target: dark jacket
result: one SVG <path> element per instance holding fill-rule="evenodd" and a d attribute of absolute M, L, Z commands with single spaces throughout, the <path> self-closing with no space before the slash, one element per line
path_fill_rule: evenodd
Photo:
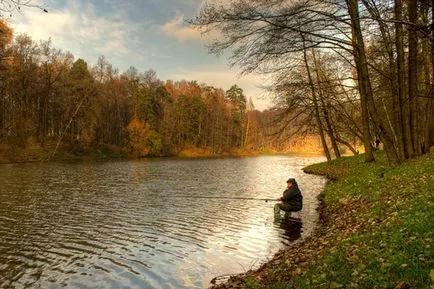
<path fill-rule="evenodd" d="M 294 185 L 291 188 L 287 189 L 283 192 L 283 195 L 282 200 L 285 205 L 289 206 L 290 210 L 293 211 L 299 211 L 302 209 L 303 205 L 303 198 L 298 186 Z"/>

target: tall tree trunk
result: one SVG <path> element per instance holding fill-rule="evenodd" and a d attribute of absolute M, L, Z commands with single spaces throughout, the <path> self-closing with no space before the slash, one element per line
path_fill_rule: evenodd
<path fill-rule="evenodd" d="M 402 161 L 399 157 L 399 154 L 393 142 L 393 137 L 389 127 L 384 122 L 379 115 L 375 105 L 368 67 L 362 32 L 360 22 L 358 0 L 347 0 L 348 9 L 351 20 L 352 38 L 356 67 L 358 73 L 359 89 L 361 97 L 362 113 L 363 118 L 363 110 L 367 110 L 372 120 L 374 130 L 384 145 L 384 149 L 388 157 L 389 161 L 398 163 Z M 367 136 L 364 135 L 364 143 L 367 147 Z M 370 152 L 372 155 L 372 147 L 370 147 Z M 369 161 L 369 157 L 366 157 L 366 161 Z M 369 134 L 369 132 L 364 132 L 364 134 Z M 362 122 L 366 122 L 365 118 Z M 364 127 L 365 130 L 366 123 Z M 369 146 L 371 145 L 369 141 Z"/>
<path fill-rule="evenodd" d="M 250 131 L 249 132 L 250 126 L 250 115 L 249 110 L 247 113 L 245 129 L 245 134 L 243 142 L 243 145 L 244 147 L 247 146 L 247 143 Z"/>
<path fill-rule="evenodd" d="M 390 75 L 391 94 L 392 112 L 392 120 L 390 120 L 388 109 L 386 107 L 384 112 L 387 117 L 393 139 L 393 143 L 401 160 L 405 159 L 402 126 L 402 119 L 401 104 L 402 94 L 405 89 L 405 71 L 403 66 L 404 60 L 404 56 L 402 28 L 402 23 L 396 22 L 395 25 L 395 40 L 394 42 L 389 32 L 389 28 L 386 22 L 382 21 L 380 13 L 377 6 L 373 4 L 371 0 L 362 0 L 362 2 L 374 19 L 378 19 L 378 25 L 387 55 L 387 62 Z M 402 15 L 402 0 L 395 0 L 395 15 Z M 397 59 L 395 62 L 394 43 L 395 43 L 397 47 L 396 51 Z M 403 70 L 400 72 L 399 68 Z"/>
<path fill-rule="evenodd" d="M 330 139 L 335 155 L 336 158 L 342 157 L 341 156 L 337 143 L 333 128 L 331 123 L 330 116 L 327 109 L 324 99 L 323 91 L 320 84 L 323 81 L 327 81 L 326 76 L 325 78 L 325 73 L 320 74 L 320 67 L 318 63 L 317 62 L 315 51 L 316 50 L 312 49 L 312 54 L 314 62 L 316 76 L 319 89 L 318 91 L 319 91 L 318 95 L 321 103 L 321 108 L 324 118 L 326 126 L 326 131 Z"/>
<path fill-rule="evenodd" d="M 425 37 L 421 39 L 422 53 L 422 68 L 423 77 L 420 78 L 423 79 L 422 92 L 422 96 L 424 96 L 420 99 L 421 105 L 421 118 L 420 122 L 421 136 L 421 150 L 423 154 L 429 151 L 430 145 L 429 141 L 430 139 L 430 134 L 431 124 L 433 121 L 432 114 L 434 114 L 433 107 L 433 98 L 430 96 L 434 93 L 433 88 L 433 82 L 431 76 L 430 70 L 432 62 L 431 61 L 432 51 L 430 51 L 430 42 L 434 45 L 434 41 L 430 41 L 429 37 Z M 426 2 L 422 2 L 421 9 L 421 13 L 422 25 L 426 27 L 430 27 L 429 18 L 429 4 L 427 0 Z M 429 29 L 426 29 L 427 34 L 429 33 Z"/>
<path fill-rule="evenodd" d="M 365 81 L 367 81 L 362 72 L 361 65 L 361 57 L 364 52 L 363 43 L 364 42 L 359 40 L 362 38 L 361 34 L 361 30 L 359 21 L 358 4 L 358 0 L 346 0 L 351 20 L 353 52 L 357 70 L 358 84 L 359 91 L 360 95 L 362 116 L 363 142 L 365 150 L 365 162 L 371 162 L 375 160 L 371 143 L 369 119 L 368 107 L 367 98 L 367 93 L 365 85 Z"/>
<path fill-rule="evenodd" d="M 430 80 L 431 86 L 429 94 L 429 101 L 427 113 L 428 119 L 428 123 L 426 131 L 427 139 L 427 144 L 428 144 L 426 149 L 429 150 L 431 146 L 434 146 L 434 90 L 434 41 L 431 41 L 431 51 L 430 55 L 431 59 L 431 76 Z M 431 26 L 431 36 L 433 40 L 434 38 L 434 5 L 432 5 L 431 8 L 431 17 L 432 21 Z"/>
<path fill-rule="evenodd" d="M 405 158 L 410 158 L 413 154 L 413 145 L 411 141 L 410 118 L 410 114 L 408 92 L 408 85 L 406 79 L 405 56 L 404 48 L 403 31 L 403 4 L 402 0 L 395 0 L 395 17 L 397 21 L 395 24 L 395 38 L 397 50 L 397 67 L 398 71 L 399 93 L 399 101 L 401 108 L 401 116 L 402 138 L 402 142 L 404 149 L 404 154 Z"/>
<path fill-rule="evenodd" d="M 418 58 L 417 60 L 418 52 L 418 40 L 417 31 L 414 26 L 417 22 L 417 0 L 407 0 L 409 21 L 412 25 L 408 25 L 408 83 L 409 81 L 408 90 L 408 103 L 410 120 L 409 120 L 412 149 L 409 152 L 409 157 L 421 154 L 419 140 L 418 130 L 419 132 L 418 123 Z"/>
<path fill-rule="evenodd" d="M 336 159 L 341 157 L 341 154 L 338 146 L 337 141 L 333 127 L 331 121 L 330 116 L 328 112 L 328 108 L 327 108 L 323 98 L 320 98 L 321 102 L 321 105 L 323 112 L 326 124 L 327 130 L 332 146 Z"/>
<path fill-rule="evenodd" d="M 407 115 L 403 112 L 404 96 L 407 90 L 405 71 L 404 49 L 403 38 L 403 25 L 400 21 L 402 20 L 402 0 L 395 0 L 395 18 L 397 21 L 395 24 L 395 41 L 396 47 L 397 83 L 397 94 L 393 96 L 394 102 L 394 108 L 395 123 L 398 140 L 397 141 L 400 152 L 400 158 L 405 159 L 408 155 L 407 146 L 404 135 L 405 134 L 404 123 L 404 119 Z"/>
<path fill-rule="evenodd" d="M 308 62 L 307 56 L 307 52 L 303 40 L 303 48 L 304 62 L 306 70 L 308 77 L 309 85 L 311 89 L 314 108 L 314 113 L 317 125 L 318 132 L 319 132 L 322 145 L 325 154 L 328 162 L 330 163 L 331 161 L 331 157 L 330 152 L 328 148 L 324 133 L 322 124 L 321 122 L 319 110 L 317 98 L 313 81 Z"/>

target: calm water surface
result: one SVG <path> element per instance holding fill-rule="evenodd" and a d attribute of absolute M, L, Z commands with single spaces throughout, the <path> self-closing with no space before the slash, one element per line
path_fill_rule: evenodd
<path fill-rule="evenodd" d="M 132 161 L 121 161 L 63 164 L 53 163 L 0 165 L 0 288 L 207 288 L 212 277 L 224 274 L 238 273 L 257 267 L 271 257 L 282 247 L 310 234 L 317 219 L 317 196 L 324 187 L 325 178 L 305 174 L 300 170 L 305 166 L 325 159 L 279 156 L 263 156 L 257 157 L 189 160 L 171 159 Z M 302 225 L 291 225 L 275 221 L 273 215 L 274 203 L 254 200 L 204 199 L 196 196 L 263 198 L 276 198 L 281 196 L 288 177 L 295 177 L 304 195 L 304 208 L 302 212 Z"/>

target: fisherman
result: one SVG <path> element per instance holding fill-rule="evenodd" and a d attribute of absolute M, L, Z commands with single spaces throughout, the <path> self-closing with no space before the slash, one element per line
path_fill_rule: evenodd
<path fill-rule="evenodd" d="M 289 178 L 287 181 L 287 189 L 283 192 L 283 196 L 277 199 L 277 201 L 281 201 L 282 202 L 275 205 L 278 206 L 280 210 L 282 210 L 286 212 L 296 212 L 301 210 L 303 206 L 303 197 L 296 181 L 294 178 Z"/>

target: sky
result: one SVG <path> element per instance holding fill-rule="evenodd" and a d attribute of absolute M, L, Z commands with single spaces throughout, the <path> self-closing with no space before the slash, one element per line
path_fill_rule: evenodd
<path fill-rule="evenodd" d="M 31 4 L 38 4 L 47 9 L 47 13 L 35 8 L 22 8 L 21 13 L 16 13 L 8 20 L 16 35 L 26 33 L 35 41 L 51 39 L 54 47 L 70 52 L 77 58 L 82 58 L 92 65 L 96 64 L 98 57 L 102 55 L 116 68 L 122 73 L 131 66 L 136 67 L 140 73 L 150 69 L 154 69 L 161 80 L 193 80 L 227 90 L 235 83 L 242 88 L 247 99 L 251 98 L 256 109 L 263 110 L 269 107 L 269 98 L 260 87 L 265 84 L 265 79 L 261 76 L 253 74 L 241 77 L 239 68 L 229 66 L 227 58 L 209 54 L 205 45 L 211 40 L 188 25 L 185 20 L 190 19 L 197 15 L 204 0 L 32 0 Z"/>

